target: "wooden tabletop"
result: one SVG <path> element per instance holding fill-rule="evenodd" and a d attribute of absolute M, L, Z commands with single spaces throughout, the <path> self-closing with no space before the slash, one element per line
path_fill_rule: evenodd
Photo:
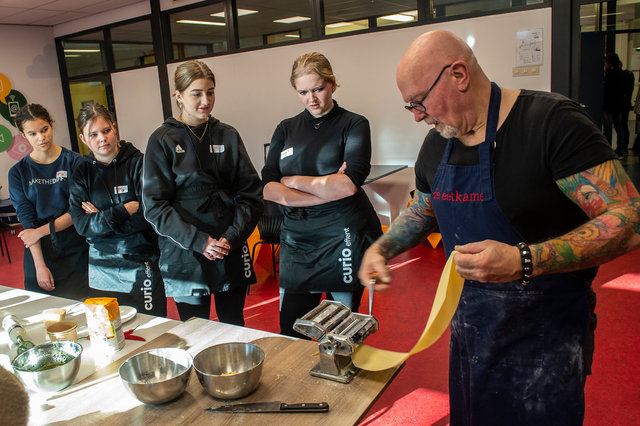
<path fill-rule="evenodd" d="M 260 425 L 264 424 L 293 425 L 349 425 L 357 423 L 397 373 L 399 368 L 376 372 L 361 371 L 348 385 L 311 376 L 308 372 L 319 362 L 317 342 L 288 338 L 250 329 L 199 319 L 192 319 L 172 329 L 146 344 L 131 354 L 159 347 L 177 347 L 185 349 L 193 356 L 205 348 L 216 344 L 235 341 L 252 341 L 263 349 L 266 355 L 260 385 L 251 395 L 234 401 L 222 401 L 214 399 L 201 386 L 193 370 L 185 393 L 174 401 L 160 405 L 142 404 L 126 390 L 118 375 L 118 370 L 124 359 L 116 361 L 80 382 L 48 399 L 39 422 L 48 424 L 60 422 L 76 425 L 87 425 L 105 422 L 111 425 L 152 424 L 187 424 Z M 235 414 L 204 412 L 205 408 L 231 403 L 256 402 L 260 401 L 305 402 L 328 402 L 331 410 L 326 413 L 250 414 Z"/>

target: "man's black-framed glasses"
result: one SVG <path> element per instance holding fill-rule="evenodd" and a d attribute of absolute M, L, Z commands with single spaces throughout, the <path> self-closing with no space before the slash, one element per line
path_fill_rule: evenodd
<path fill-rule="evenodd" d="M 426 112 L 426 108 L 423 104 L 429 95 L 440 79 L 445 70 L 454 64 L 450 64 L 443 67 L 434 82 L 428 90 L 422 100 L 418 102 L 414 101 L 409 102 L 409 105 L 404 106 L 405 109 L 411 112 L 414 110 L 420 112 Z"/>

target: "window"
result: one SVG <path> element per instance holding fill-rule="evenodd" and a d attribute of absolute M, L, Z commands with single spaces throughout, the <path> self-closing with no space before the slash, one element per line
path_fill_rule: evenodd
<path fill-rule="evenodd" d="M 68 38 L 62 42 L 68 77 L 101 72 L 105 70 L 105 63 L 103 55 L 104 49 L 104 41 L 103 32 L 101 31 Z"/>
<path fill-rule="evenodd" d="M 432 16 L 435 18 L 441 18 L 462 15 L 485 14 L 492 11 L 507 10 L 514 7 L 542 4 L 545 0 L 433 0 Z"/>
<path fill-rule="evenodd" d="M 633 0 L 622 4 L 618 3 L 606 2 L 586 4 L 580 6 L 580 18 L 581 32 L 606 31 L 633 30 L 640 29 L 640 20 L 636 18 L 640 17 L 640 12 L 637 12 L 640 0 Z"/>
<path fill-rule="evenodd" d="M 417 8 L 417 0 L 376 1 L 364 0 L 324 0 L 324 30 L 326 35 L 357 31 L 370 28 L 381 27 L 417 22 L 418 15 Z"/>
<path fill-rule="evenodd" d="M 202 7 L 169 14 L 170 35 L 173 60 L 202 56 L 211 56 L 217 53 L 228 51 L 226 21 L 224 14 L 224 3 L 220 2 Z"/>
<path fill-rule="evenodd" d="M 151 31 L 151 25 L 149 20 L 146 20 L 123 25 L 115 26 L 110 29 L 115 66 L 116 69 L 135 67 L 155 63 L 155 59 Z"/>
<path fill-rule="evenodd" d="M 295 0 L 281 0 L 276 2 L 272 0 L 237 0 L 238 20 L 239 48 L 246 48 L 279 43 L 291 42 L 312 38 L 312 13 L 309 1 Z"/>

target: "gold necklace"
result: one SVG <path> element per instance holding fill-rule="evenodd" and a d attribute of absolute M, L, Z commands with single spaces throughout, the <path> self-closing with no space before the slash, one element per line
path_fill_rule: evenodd
<path fill-rule="evenodd" d="M 201 136 L 199 138 L 191 128 L 192 127 L 187 124 L 183 122 L 187 128 L 190 132 L 198 141 L 199 142 L 201 142 L 204 137 L 206 133 L 208 128 L 208 124 L 209 120 L 207 120 L 204 130 Z"/>

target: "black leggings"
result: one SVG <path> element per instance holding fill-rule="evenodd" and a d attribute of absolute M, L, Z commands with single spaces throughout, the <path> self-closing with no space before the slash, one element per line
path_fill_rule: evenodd
<path fill-rule="evenodd" d="M 216 293 L 210 296 L 203 296 L 201 304 L 195 305 L 184 303 L 176 302 L 177 309 L 181 320 L 184 321 L 192 317 L 197 317 L 206 319 L 210 319 L 211 298 L 213 297 L 218 318 L 220 322 L 241 326 L 245 326 L 243 312 L 246 296 L 246 286 L 233 289 L 228 291 Z"/>
<path fill-rule="evenodd" d="M 280 334 L 305 339 L 310 338 L 295 331 L 293 327 L 296 320 L 302 317 L 320 304 L 323 293 L 285 293 L 281 304 L 280 315 Z M 352 301 L 353 305 L 351 308 L 352 312 L 358 312 L 362 295 L 364 290 L 364 286 L 358 286 L 360 287 L 353 295 Z M 332 300 L 331 293 L 325 293 L 327 299 Z"/>

